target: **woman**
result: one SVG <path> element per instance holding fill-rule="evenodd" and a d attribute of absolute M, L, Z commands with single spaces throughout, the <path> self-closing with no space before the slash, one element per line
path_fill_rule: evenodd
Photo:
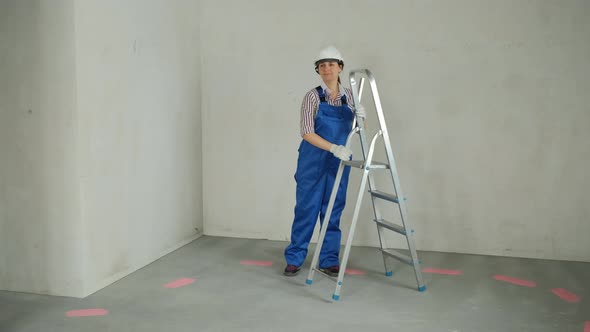
<path fill-rule="evenodd" d="M 344 65 L 342 56 L 336 48 L 331 46 L 322 50 L 315 63 L 315 69 L 322 79 L 321 85 L 308 92 L 303 101 L 301 109 L 301 134 L 303 139 L 299 148 L 299 154 L 295 179 L 297 184 L 295 214 L 291 235 L 291 244 L 284 250 L 287 266 L 283 273 L 288 276 L 296 276 L 306 257 L 309 244 L 319 215 L 321 224 L 324 219 L 340 160 L 350 160 L 352 151 L 344 145 L 351 130 L 354 116 L 352 104 L 352 94 L 350 90 L 341 86 L 339 77 Z M 341 233 L 339 226 L 340 218 L 344 208 L 350 167 L 346 166 L 344 170 L 320 254 L 320 269 L 328 275 L 337 276 L 339 271 L 339 256 Z"/>

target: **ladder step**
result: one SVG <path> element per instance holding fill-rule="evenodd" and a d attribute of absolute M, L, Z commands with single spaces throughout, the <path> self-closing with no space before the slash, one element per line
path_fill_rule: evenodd
<path fill-rule="evenodd" d="M 365 167 L 365 161 L 363 160 L 353 160 L 349 161 L 343 161 L 343 164 L 355 168 L 364 169 Z M 389 164 L 383 162 L 373 161 L 371 164 L 370 169 L 387 169 L 389 168 Z"/>
<path fill-rule="evenodd" d="M 397 196 L 380 191 L 376 190 L 370 190 L 372 191 L 368 191 L 372 194 L 372 196 L 386 200 L 396 203 L 399 203 Z"/>
<path fill-rule="evenodd" d="M 414 264 L 412 258 L 399 252 L 392 249 L 381 249 L 382 253 L 394 258 L 409 265 L 414 266 Z"/>
<path fill-rule="evenodd" d="M 403 226 L 398 225 L 390 222 L 383 219 L 374 219 L 375 222 L 379 225 L 383 227 L 391 230 L 401 234 L 406 235 L 406 232 Z"/>

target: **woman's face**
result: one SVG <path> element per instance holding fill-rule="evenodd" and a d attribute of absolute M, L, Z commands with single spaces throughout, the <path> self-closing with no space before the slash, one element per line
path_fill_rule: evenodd
<path fill-rule="evenodd" d="M 323 80 L 327 82 L 337 80 L 339 75 L 339 74 L 342 70 L 336 61 L 328 61 L 320 63 L 318 67 L 319 73 Z"/>

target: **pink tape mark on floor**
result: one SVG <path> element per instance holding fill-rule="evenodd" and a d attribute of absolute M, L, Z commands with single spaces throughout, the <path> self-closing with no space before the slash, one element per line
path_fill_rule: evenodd
<path fill-rule="evenodd" d="M 516 278 L 503 275 L 495 275 L 494 278 L 495 279 L 499 281 L 502 281 L 510 283 L 517 285 L 528 287 L 536 287 L 537 285 L 535 282 L 527 280 L 521 279 Z"/>
<path fill-rule="evenodd" d="M 361 270 L 353 269 L 348 269 L 348 267 L 345 271 L 345 274 L 350 275 L 366 275 L 366 272 Z"/>
<path fill-rule="evenodd" d="M 555 295 L 566 301 L 571 303 L 575 303 L 580 302 L 581 298 L 575 294 L 574 294 L 563 288 L 555 288 L 551 290 Z"/>
<path fill-rule="evenodd" d="M 67 317 L 78 317 L 99 316 L 103 316 L 108 314 L 108 310 L 97 308 L 93 308 L 95 309 L 90 309 L 74 310 L 68 311 L 66 314 Z"/>
<path fill-rule="evenodd" d="M 590 321 L 586 321 L 584 327 L 584 332 L 590 332 Z"/>
<path fill-rule="evenodd" d="M 248 260 L 243 260 L 239 263 L 243 265 L 256 266 L 272 266 L 274 262 L 270 261 L 266 261 Z"/>
<path fill-rule="evenodd" d="M 171 282 L 164 285 L 165 288 L 177 288 L 185 286 L 191 284 L 195 282 L 195 279 L 187 278 L 182 278 Z"/>
<path fill-rule="evenodd" d="M 422 271 L 422 272 L 427 273 L 439 274 L 448 275 L 462 275 L 463 273 L 462 271 L 458 270 L 441 269 L 433 268 L 424 268 Z"/>

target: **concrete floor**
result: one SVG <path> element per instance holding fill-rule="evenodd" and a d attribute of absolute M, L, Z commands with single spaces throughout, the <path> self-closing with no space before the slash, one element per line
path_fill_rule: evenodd
<path fill-rule="evenodd" d="M 590 263 L 552 261 L 427 252 L 419 252 L 424 268 L 461 270 L 461 275 L 424 274 L 428 290 L 418 293 L 411 268 L 395 261 L 394 277 L 384 277 L 381 255 L 373 248 L 353 247 L 348 267 L 367 273 L 363 275 L 350 275 L 345 278 L 340 301 L 332 303 L 330 299 L 334 289 L 334 282 L 316 274 L 313 286 L 306 286 L 307 268 L 294 278 L 282 276 L 284 242 L 211 237 L 203 237 L 85 299 L 76 299 L 7 292 L 0 292 L 0 332 L 139 331 L 379 331 L 567 331 L 590 332 Z M 109 311 L 107 315 L 92 317 L 68 317 L 66 313 L 72 310 L 99 308 Z M 503 275 L 535 282 L 535 287 L 517 285 L 495 279 L 494 275 Z M 578 296 L 578 302 L 569 302 L 555 295 L 551 289 L 562 288 Z M 196 282 L 179 288 L 164 288 L 165 284 L 181 278 L 193 278 Z M 240 265 L 241 260 L 271 261 L 273 266 Z"/>

